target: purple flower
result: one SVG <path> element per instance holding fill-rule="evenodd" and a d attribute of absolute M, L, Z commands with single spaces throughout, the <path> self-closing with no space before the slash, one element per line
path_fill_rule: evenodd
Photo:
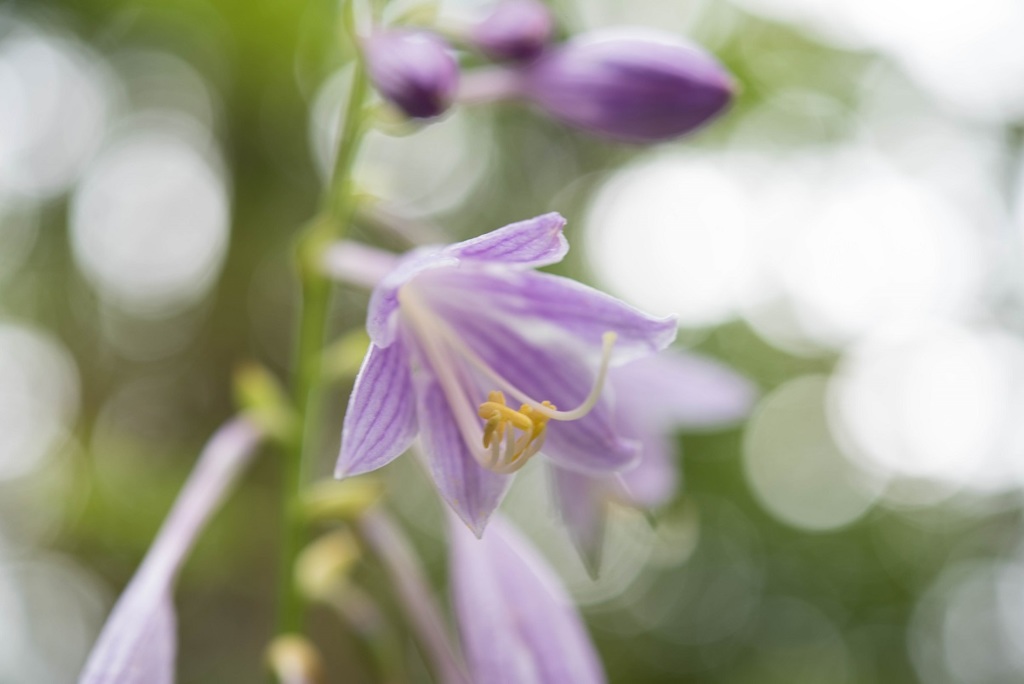
<path fill-rule="evenodd" d="M 560 581 L 534 549 L 509 524 L 496 519 L 488 536 L 478 540 L 458 525 L 452 525 L 450 573 L 451 593 L 468 667 L 473 681 L 492 684 L 597 684 L 606 681 L 602 665 L 581 619 Z"/>
<path fill-rule="evenodd" d="M 716 59 L 699 47 L 673 35 L 654 32 L 632 32 L 610 31 L 583 35 L 545 53 L 525 68 L 520 86 L 522 93 L 556 119 L 602 136 L 633 143 L 648 143 L 668 140 L 688 133 L 708 122 L 724 110 L 733 96 L 734 84 L 729 74 Z"/>
<path fill-rule="evenodd" d="M 538 0 L 502 0 L 491 14 L 474 27 L 471 34 L 471 42 L 493 59 L 515 61 L 528 61 L 538 56 L 548 44 L 551 38 L 554 26 L 553 18 L 547 6 Z"/>
<path fill-rule="evenodd" d="M 406 30 L 377 32 L 365 42 L 364 51 L 370 78 L 380 94 L 412 118 L 430 118 L 440 115 L 448 109 L 457 90 L 459 75 L 459 68 L 448 44 L 440 38 L 430 33 Z"/>
<path fill-rule="evenodd" d="M 615 429 L 610 398 L 601 390 L 609 363 L 621 363 L 664 349 L 677 334 L 674 319 L 655 319 L 611 297 L 566 278 L 536 272 L 534 268 L 559 262 L 567 251 L 561 215 L 548 213 L 451 246 L 418 249 L 403 257 L 373 290 L 366 324 L 372 343 L 354 387 L 345 418 L 336 476 L 355 475 L 380 468 L 405 451 L 419 432 L 431 475 L 442 495 L 457 513 L 478 535 L 505 493 L 511 476 L 539 451 L 564 468 L 592 474 L 610 474 L 634 465 L 640 445 Z"/>
<path fill-rule="evenodd" d="M 614 418 L 622 434 L 637 439 L 642 445 L 641 460 L 635 468 L 610 476 L 596 477 L 556 467 L 553 472 L 556 501 L 574 542 L 592 572 L 596 572 L 599 560 L 607 502 L 614 500 L 639 508 L 653 508 L 667 503 L 677 491 L 679 478 L 677 446 L 672 434 L 679 429 L 706 429 L 727 425 L 746 417 L 757 393 L 749 381 L 720 363 L 689 353 L 667 351 L 611 370 L 609 382 L 617 400 Z"/>
<path fill-rule="evenodd" d="M 249 459 L 261 438 L 260 430 L 244 419 L 235 419 L 221 428 L 209 442 L 139 569 L 116 604 L 93 649 L 79 679 L 79 684 L 173 684 L 175 678 L 176 622 L 171 593 L 174 580 L 197 536 Z"/>

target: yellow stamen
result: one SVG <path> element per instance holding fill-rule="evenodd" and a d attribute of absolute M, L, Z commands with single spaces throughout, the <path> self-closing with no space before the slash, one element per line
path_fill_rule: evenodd
<path fill-rule="evenodd" d="M 513 472 L 523 466 L 542 446 L 549 416 L 527 404 L 522 404 L 518 412 L 505 404 L 504 394 L 499 391 L 491 391 L 488 396 L 488 400 L 479 405 L 478 414 L 480 418 L 484 419 L 483 446 L 491 449 L 492 459 L 490 467 L 498 472 Z M 540 407 L 549 411 L 555 411 L 556 407 L 549 401 L 543 401 Z M 507 436 L 503 454 L 501 448 L 501 441 Z M 518 436 L 513 435 L 512 429 L 521 431 Z"/>

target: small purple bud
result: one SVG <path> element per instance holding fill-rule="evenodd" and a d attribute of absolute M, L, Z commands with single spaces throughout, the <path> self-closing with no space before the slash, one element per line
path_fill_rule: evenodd
<path fill-rule="evenodd" d="M 472 42 L 482 51 L 493 59 L 515 61 L 528 61 L 538 56 L 548 44 L 553 33 L 554 23 L 551 13 L 547 6 L 538 0 L 501 0 L 492 13 L 473 28 L 471 36 Z"/>
<path fill-rule="evenodd" d="M 377 33 L 365 42 L 364 49 L 370 78 L 382 96 L 412 118 L 430 118 L 440 115 L 448 109 L 456 93 L 459 76 L 459 68 L 448 44 L 436 35 L 417 31 L 397 30 Z"/>
<path fill-rule="evenodd" d="M 733 96 L 734 82 L 722 65 L 703 49 L 676 36 L 653 31 L 629 32 L 611 31 L 584 35 L 545 53 L 525 70 L 521 86 L 526 95 L 553 117 L 566 123 L 613 139 L 637 143 L 650 143 L 668 140 L 688 133 L 708 122 L 725 109 Z"/>

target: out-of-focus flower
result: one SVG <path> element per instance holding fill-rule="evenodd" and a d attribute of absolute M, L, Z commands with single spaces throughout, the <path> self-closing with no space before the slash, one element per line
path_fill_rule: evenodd
<path fill-rule="evenodd" d="M 554 25 L 552 14 L 546 5 L 538 0 L 502 0 L 490 14 L 472 29 L 470 38 L 473 44 L 493 59 L 515 61 L 528 61 L 538 56 L 548 44 L 552 36 Z"/>
<path fill-rule="evenodd" d="M 667 503 L 678 489 L 678 449 L 672 433 L 681 429 L 707 429 L 725 426 L 740 420 L 749 413 L 756 395 L 753 385 L 746 379 L 720 363 L 689 353 L 667 351 L 614 369 L 610 372 L 609 381 L 616 398 L 614 419 L 622 434 L 637 439 L 642 445 L 641 459 L 635 468 L 610 476 L 596 477 L 556 467 L 553 473 L 556 500 L 571 537 L 592 572 L 596 572 L 599 561 L 606 509 L 609 500 L 640 508 L 653 508 Z"/>
<path fill-rule="evenodd" d="M 196 538 L 253 453 L 262 436 L 260 430 L 245 419 L 235 419 L 221 428 L 207 445 L 139 569 L 116 604 L 93 649 L 79 679 L 79 684 L 173 684 L 175 678 L 176 620 L 171 593 L 174 580 Z"/>
<path fill-rule="evenodd" d="M 369 306 L 367 327 L 372 343 L 354 387 L 344 422 L 337 477 L 355 475 L 380 468 L 405 451 L 419 431 L 431 474 L 440 492 L 459 516 L 479 535 L 504 494 L 512 475 L 540 450 L 561 467 L 597 475 L 614 473 L 635 464 L 640 444 L 621 435 L 615 427 L 610 397 L 602 390 L 609 363 L 623 363 L 665 348 L 677 334 L 674 319 L 655 319 L 611 297 L 566 278 L 535 272 L 536 267 L 559 262 L 567 250 L 561 215 L 548 213 L 451 246 L 415 249 L 376 285 Z"/>
<path fill-rule="evenodd" d="M 715 58 L 701 48 L 674 35 L 651 31 L 625 31 L 617 30 L 582 35 L 546 52 L 523 69 L 518 86 L 521 94 L 538 105 L 551 116 L 568 124 L 609 138 L 636 143 L 649 143 L 668 140 L 688 133 L 707 123 L 723 111 L 732 99 L 735 87 L 732 77 Z"/>
<path fill-rule="evenodd" d="M 452 598 L 467 663 L 473 681 L 491 684 L 593 684 L 606 681 L 602 665 L 581 619 L 560 581 L 535 550 L 508 524 L 497 518 L 485 538 L 477 540 L 459 525 L 452 525 L 450 576 Z"/>
<path fill-rule="evenodd" d="M 459 77 L 459 67 L 449 45 L 436 35 L 420 31 L 403 30 L 377 32 L 365 41 L 364 50 L 369 75 L 374 85 L 383 97 L 411 118 L 430 118 L 442 114 L 449 108 L 457 89 Z"/>

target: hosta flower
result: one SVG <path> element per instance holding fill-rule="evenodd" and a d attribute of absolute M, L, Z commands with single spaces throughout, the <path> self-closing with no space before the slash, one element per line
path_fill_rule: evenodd
<path fill-rule="evenodd" d="M 735 83 L 726 69 L 711 55 L 698 46 L 672 34 L 650 30 L 626 30 L 618 29 L 582 34 L 564 43 L 546 49 L 533 61 L 514 67 L 477 69 L 464 74 L 458 99 L 469 103 L 506 100 L 525 100 L 533 103 L 550 116 L 568 125 L 614 140 L 643 144 L 665 141 L 687 134 L 706 124 L 725 111 L 735 93 Z"/>
<path fill-rule="evenodd" d="M 640 461 L 635 468 L 614 475 L 596 477 L 558 467 L 554 468 L 554 483 L 557 503 L 574 542 L 593 571 L 597 569 L 607 503 L 613 501 L 640 508 L 653 508 L 667 503 L 676 492 L 679 480 L 678 449 L 674 434 L 677 430 L 717 428 L 734 423 L 747 415 L 755 399 L 755 389 L 749 381 L 720 363 L 689 353 L 666 351 L 611 370 L 609 381 L 617 399 L 614 418 L 621 433 L 636 439 L 642 444 Z"/>
<path fill-rule="evenodd" d="M 376 470 L 404 452 L 419 433 L 432 477 L 444 499 L 478 535 L 509 485 L 509 476 L 540 452 L 563 468 L 595 475 L 611 474 L 635 465 L 640 444 L 617 430 L 610 396 L 602 390 L 609 365 L 625 362 L 665 348 L 677 334 L 674 320 L 653 318 L 611 297 L 566 278 L 537 272 L 533 269 L 559 261 L 567 251 L 560 215 L 546 214 L 452 246 L 418 249 L 401 259 L 373 290 L 366 324 L 372 343 L 354 387 L 344 422 L 337 477 Z"/>
<path fill-rule="evenodd" d="M 564 587 L 539 554 L 507 523 L 497 519 L 484 539 L 477 539 L 456 525 L 452 529 L 450 572 L 451 594 L 471 681 L 490 684 L 596 684 L 606 681 L 602 665 L 583 623 Z"/>
<path fill-rule="evenodd" d="M 172 597 L 174 579 L 201 530 L 252 455 L 261 438 L 261 431 L 245 419 L 235 419 L 220 429 L 207 445 L 139 569 L 116 604 L 80 675 L 79 684 L 172 684 L 175 680 L 176 620 Z"/>
<path fill-rule="evenodd" d="M 580 36 L 546 53 L 528 66 L 523 76 L 522 93 L 550 115 L 568 124 L 608 137 L 629 142 L 648 143 L 671 139 L 688 133 L 708 122 L 723 111 L 731 100 L 735 88 L 732 78 L 715 58 L 698 46 L 670 34 L 650 31 L 636 32 L 609 31 Z"/>
<path fill-rule="evenodd" d="M 403 30 L 391 30 L 374 34 L 365 42 L 364 51 L 370 78 L 380 94 L 411 118 L 428 118 L 438 116 L 448 109 L 456 92 L 459 78 L 459 66 L 447 43 L 438 36 L 421 31 Z"/>

